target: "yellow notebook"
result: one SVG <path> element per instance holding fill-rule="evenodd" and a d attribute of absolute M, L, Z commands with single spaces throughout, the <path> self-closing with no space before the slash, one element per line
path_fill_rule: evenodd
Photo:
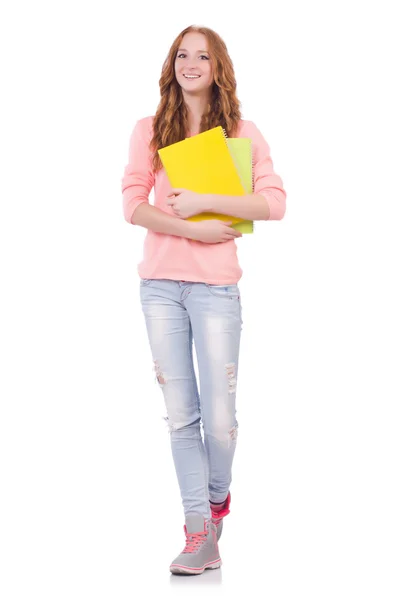
<path fill-rule="evenodd" d="M 172 187 L 188 189 L 198 193 L 208 194 L 245 195 L 245 190 L 227 144 L 227 137 L 222 127 L 219 126 L 158 150 L 163 165 Z M 190 221 L 200 221 L 206 219 L 219 219 L 225 221 L 231 221 L 233 225 L 245 220 L 236 217 L 212 213 L 202 213 L 186 219 Z"/>
<path fill-rule="evenodd" d="M 253 193 L 253 173 L 252 150 L 252 141 L 248 138 L 227 138 L 227 145 L 238 170 L 247 195 Z M 245 220 L 234 225 L 233 228 L 244 234 L 252 234 L 254 230 L 254 226 L 253 221 Z"/>

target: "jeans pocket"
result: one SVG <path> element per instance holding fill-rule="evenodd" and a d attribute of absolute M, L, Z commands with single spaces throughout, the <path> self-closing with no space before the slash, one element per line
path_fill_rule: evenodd
<path fill-rule="evenodd" d="M 240 291 L 237 284 L 221 285 L 206 284 L 206 287 L 211 294 L 218 297 L 233 298 L 239 299 L 240 295 Z"/>

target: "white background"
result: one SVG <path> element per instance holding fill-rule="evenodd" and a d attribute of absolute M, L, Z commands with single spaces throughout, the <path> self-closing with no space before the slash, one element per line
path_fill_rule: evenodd
<path fill-rule="evenodd" d="M 2 599 L 115 599 L 220 596 L 280 599 L 395 599 L 397 594 L 396 383 L 396 158 L 395 26 L 391 14 L 392 2 L 223 2 L 69 2 L 6 2 L 1 10 L 1 284 L 0 546 Z M 255 121 L 269 144 L 275 168 L 287 191 L 287 212 L 283 221 L 256 223 L 256 235 L 238 240 L 244 320 L 237 405 L 240 429 L 233 471 L 231 514 L 227 517 L 220 543 L 223 569 L 192 578 L 170 576 L 168 566 L 184 545 L 182 506 L 171 454 L 162 395 L 155 381 L 140 305 L 137 271 L 145 230 L 130 225 L 123 219 L 120 185 L 127 158 L 129 138 L 136 120 L 155 113 L 159 99 L 158 82 L 163 61 L 174 38 L 189 24 L 207 25 L 223 36 L 234 64 L 244 119 Z"/>

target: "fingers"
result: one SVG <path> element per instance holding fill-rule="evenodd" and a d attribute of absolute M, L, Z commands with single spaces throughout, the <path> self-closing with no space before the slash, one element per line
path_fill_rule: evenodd
<path fill-rule="evenodd" d="M 168 194 L 167 193 L 167 197 L 176 196 L 180 194 L 185 191 L 187 191 L 183 188 L 172 188 Z"/>
<path fill-rule="evenodd" d="M 227 233 L 232 235 L 234 237 L 240 237 L 242 236 L 241 232 L 238 231 L 234 229 L 234 228 L 230 226 L 233 225 L 233 221 L 222 221 L 222 222 L 224 226 L 225 224 Z"/>
<path fill-rule="evenodd" d="M 242 237 L 242 234 L 239 232 L 232 231 L 234 232 L 232 233 L 227 232 L 225 235 L 226 235 L 227 239 L 233 239 L 237 238 Z"/>
<path fill-rule="evenodd" d="M 242 233 L 237 230 L 233 229 L 232 227 L 228 227 L 226 232 L 234 237 L 241 237 Z"/>

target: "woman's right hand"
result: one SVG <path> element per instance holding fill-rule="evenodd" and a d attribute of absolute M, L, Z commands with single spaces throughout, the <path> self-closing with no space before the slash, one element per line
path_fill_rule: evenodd
<path fill-rule="evenodd" d="M 230 227 L 232 221 L 225 222 L 225 221 L 214 219 L 210 219 L 197 222 L 188 222 L 190 227 L 189 238 L 198 241 L 206 243 L 220 243 L 232 240 L 236 238 L 242 237 L 242 233 Z"/>

